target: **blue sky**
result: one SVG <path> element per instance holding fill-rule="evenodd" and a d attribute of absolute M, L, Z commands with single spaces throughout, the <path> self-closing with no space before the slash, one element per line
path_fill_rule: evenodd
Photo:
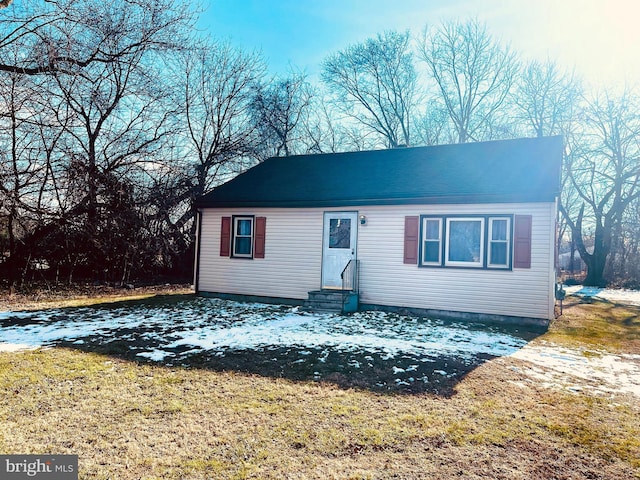
<path fill-rule="evenodd" d="M 416 37 L 427 24 L 436 25 L 447 19 L 476 17 L 487 23 L 491 32 L 529 58 L 554 58 L 562 65 L 573 66 L 589 80 L 595 83 L 635 83 L 640 79 L 640 1 L 634 0 L 314 0 L 207 0 L 199 26 L 216 37 L 231 39 L 232 43 L 245 49 L 262 51 L 272 73 L 285 74 L 289 65 L 313 75 L 318 74 L 320 62 L 328 55 L 385 30 L 410 30 Z"/>

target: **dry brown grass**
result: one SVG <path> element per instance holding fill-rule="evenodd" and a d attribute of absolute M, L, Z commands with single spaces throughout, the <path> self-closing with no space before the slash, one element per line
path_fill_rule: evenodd
<path fill-rule="evenodd" d="M 107 303 L 145 299 L 159 295 L 188 294 L 194 292 L 190 285 L 180 284 L 145 286 L 128 289 L 110 286 L 86 284 L 76 284 L 69 286 L 61 286 L 51 289 L 44 286 L 31 288 L 22 292 L 14 293 L 7 289 L 0 288 L 0 311 L 15 311 L 85 306 Z"/>
<path fill-rule="evenodd" d="M 80 455 L 80 478 L 147 479 L 263 478 L 268 479 L 462 478 L 481 479 L 613 479 L 640 478 L 640 403 L 637 397 L 606 398 L 543 388 L 523 379 L 516 359 L 487 362 L 466 376 L 449 399 L 431 395 L 381 395 L 365 390 L 343 389 L 328 383 L 295 382 L 246 374 L 144 365 L 105 356 L 60 348 L 0 354 L 0 451 L 7 453 L 46 453 Z M 638 350 L 638 324 L 627 321 L 635 315 L 633 309 L 573 303 L 565 311 L 566 315 L 543 339 L 570 343 L 591 342 L 591 332 L 600 332 L 599 342 L 611 349 Z M 587 338 L 581 338 L 580 329 L 590 325 Z"/>
<path fill-rule="evenodd" d="M 569 345 L 591 346 L 598 349 L 635 354 L 640 354 L 640 307 L 625 305 L 570 296 L 565 303 L 563 315 L 552 324 L 544 339 L 556 343 L 561 343 Z"/>

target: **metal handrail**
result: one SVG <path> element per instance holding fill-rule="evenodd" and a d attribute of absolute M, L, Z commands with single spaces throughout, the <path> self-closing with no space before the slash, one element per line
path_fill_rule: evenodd
<path fill-rule="evenodd" d="M 357 292 L 358 288 L 358 271 L 358 261 L 354 259 L 350 259 L 349 261 L 341 272 L 342 288 L 343 291 L 347 290 Z M 348 272 L 347 276 L 345 274 Z"/>
<path fill-rule="evenodd" d="M 359 282 L 358 267 L 359 261 L 351 258 L 341 273 L 342 287 L 342 309 L 344 314 L 344 307 L 347 297 L 349 293 L 358 293 Z"/>

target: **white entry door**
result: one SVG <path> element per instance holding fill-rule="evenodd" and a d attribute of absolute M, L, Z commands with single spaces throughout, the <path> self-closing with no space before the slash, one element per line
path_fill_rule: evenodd
<path fill-rule="evenodd" d="M 322 288 L 337 289 L 342 289 L 342 284 L 341 274 L 350 260 L 356 258 L 357 226 L 357 212 L 325 212 L 324 217 L 323 248 L 322 273 Z"/>

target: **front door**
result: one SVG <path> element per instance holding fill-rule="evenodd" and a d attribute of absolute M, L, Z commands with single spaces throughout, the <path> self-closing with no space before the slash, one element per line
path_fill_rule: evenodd
<path fill-rule="evenodd" d="M 323 246 L 322 277 L 322 288 L 337 289 L 342 289 L 342 284 L 341 274 L 350 260 L 356 258 L 357 224 L 357 212 L 325 212 L 324 217 Z"/>

